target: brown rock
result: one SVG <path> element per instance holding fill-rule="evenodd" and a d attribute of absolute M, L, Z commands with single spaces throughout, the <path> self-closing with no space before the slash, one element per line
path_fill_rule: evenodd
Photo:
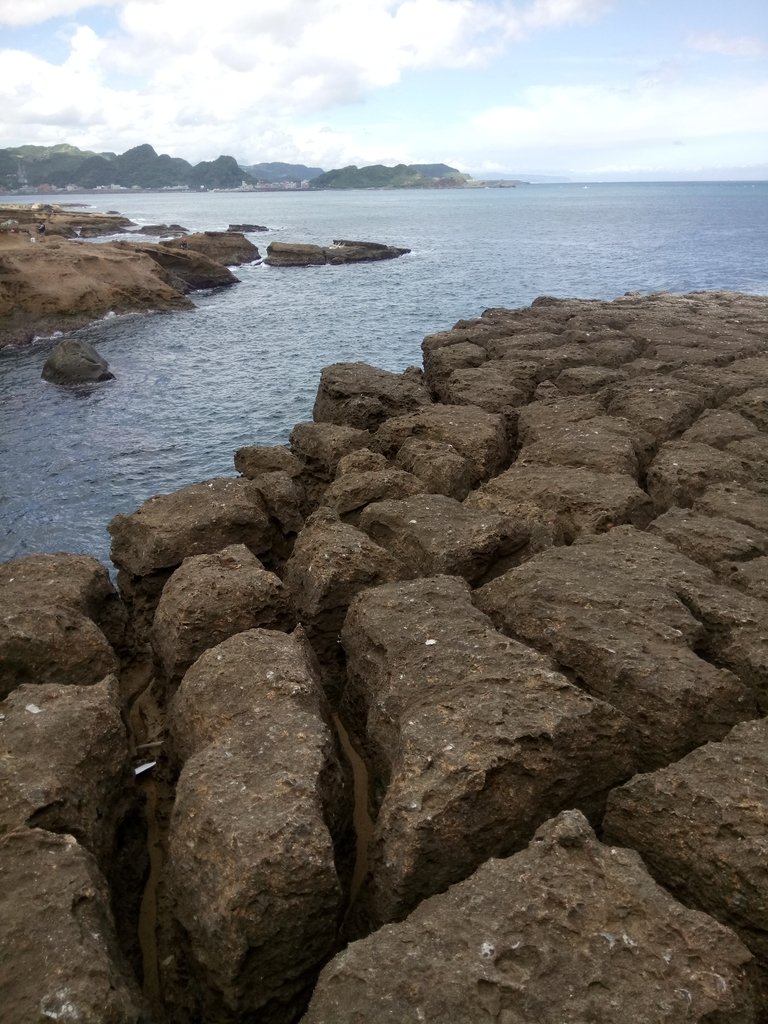
<path fill-rule="evenodd" d="M 233 543 L 243 543 L 256 555 L 268 553 L 274 540 L 273 530 L 262 498 L 255 482 L 240 478 L 219 478 L 182 488 L 168 494 L 151 498 L 142 504 L 134 514 L 114 516 L 108 527 L 112 540 L 111 560 L 119 567 L 137 576 L 174 568 L 191 555 L 214 552 Z"/>
<path fill-rule="evenodd" d="M 298 423 L 291 432 L 290 441 L 292 452 L 304 463 L 305 469 L 302 478 L 310 504 L 316 506 L 328 484 L 335 477 L 339 461 L 345 456 L 360 449 L 368 449 L 372 439 L 371 434 L 367 431 L 329 423 Z"/>
<path fill-rule="evenodd" d="M 386 419 L 404 414 L 431 402 L 429 396 L 421 382 L 415 380 L 408 373 L 396 374 L 361 362 L 353 363 L 337 363 L 323 368 L 313 411 L 315 421 L 346 425 L 357 429 L 374 430 Z"/>
<path fill-rule="evenodd" d="M 277 576 L 265 570 L 257 558 L 243 545 L 232 545 L 212 554 L 192 556 L 184 560 L 165 585 L 156 610 L 152 633 L 153 649 L 168 679 L 178 681 L 190 666 L 205 650 L 214 647 L 231 635 L 255 628 L 290 631 L 296 626 L 295 616 L 288 593 Z"/>
<path fill-rule="evenodd" d="M 293 477 L 300 476 L 303 470 L 303 463 L 287 448 L 283 446 L 267 446 L 258 445 L 241 447 L 235 452 L 234 461 L 235 469 L 244 476 L 253 479 L 263 474 L 278 471 L 284 472 Z"/>
<path fill-rule="evenodd" d="M 472 466 L 468 459 L 458 453 L 450 443 L 409 436 L 397 451 L 396 463 L 422 480 L 428 493 L 443 494 L 461 501 L 465 498 L 471 487 L 473 477 Z"/>
<path fill-rule="evenodd" d="M 266 263 L 271 266 L 284 267 L 303 267 L 315 265 L 369 262 L 395 258 L 407 254 L 411 250 L 376 243 L 361 241 L 335 240 L 331 246 L 324 246 L 287 242 L 273 242 L 268 245 Z"/>
<path fill-rule="evenodd" d="M 749 485 L 754 476 L 750 463 L 727 451 L 721 451 L 704 444 L 680 440 L 664 444 L 649 467 L 647 477 L 648 492 L 659 512 L 674 506 L 689 508 L 706 489 L 716 484 L 736 484 Z"/>
<path fill-rule="evenodd" d="M 380 453 L 364 448 L 349 453 L 339 460 L 336 471 L 336 480 L 346 475 L 390 469 L 394 465 Z"/>
<path fill-rule="evenodd" d="M 628 375 L 625 369 L 614 369 L 602 366 L 584 365 L 563 370 L 556 378 L 556 384 L 562 394 L 570 396 L 597 392 L 608 385 L 619 383 L 626 379 Z"/>
<path fill-rule="evenodd" d="M 118 668 L 118 661 L 114 651 L 99 628 L 83 614 L 65 607 L 25 606 L 15 607 L 11 605 L 5 608 L 0 619 L 0 701 L 15 688 L 25 683 L 90 684 L 97 682 Z"/>
<path fill-rule="evenodd" d="M 748 593 L 768 603 L 768 557 L 758 557 L 745 564 L 732 567 L 731 582 Z"/>
<path fill-rule="evenodd" d="M 337 700 L 344 675 L 344 656 L 339 640 L 341 629 L 348 606 L 354 596 L 362 590 L 401 577 L 403 569 L 396 559 L 353 526 L 341 522 L 328 510 L 320 509 L 310 517 L 296 544 L 285 569 L 284 583 L 291 595 L 300 620 L 321 663 L 324 684 L 332 700 Z"/>
<path fill-rule="evenodd" d="M 368 505 L 360 515 L 360 527 L 376 544 L 390 552 L 403 568 L 402 576 L 428 576 L 440 574 L 462 576 L 472 584 L 481 579 L 493 565 L 523 548 L 528 542 L 529 532 L 513 520 L 502 515 L 469 507 L 445 495 L 421 494 L 400 500 L 387 500 Z"/>
<path fill-rule="evenodd" d="M 220 264 L 227 266 L 249 263 L 260 258 L 258 248 L 240 232 L 222 231 L 207 231 L 197 233 L 187 234 L 183 240 L 184 247 L 181 251 L 190 250 L 199 253 Z M 179 249 L 179 240 L 173 240 L 158 243 L 160 247 L 170 249 Z"/>
<path fill-rule="evenodd" d="M 434 347 L 426 347 L 423 343 L 425 380 L 432 395 L 439 401 L 446 401 L 446 392 L 444 388 L 454 370 L 480 366 L 489 358 L 484 348 L 467 340 Z"/>
<path fill-rule="evenodd" d="M 623 711 L 637 727 L 640 765 L 650 768 L 675 760 L 700 743 L 720 739 L 733 724 L 755 714 L 754 691 L 760 687 L 697 657 L 709 633 L 719 664 L 736 665 L 726 648 L 734 635 L 734 622 L 715 622 L 716 609 L 740 595 L 715 583 L 711 574 L 661 540 L 624 526 L 598 537 L 584 537 L 570 547 L 550 549 L 484 586 L 476 595 L 477 603 L 505 633 L 534 644 L 572 671 L 589 692 Z"/>
<path fill-rule="evenodd" d="M 623 715 L 572 686 L 546 657 L 495 632 L 489 620 L 472 606 L 468 586 L 456 578 L 438 577 L 388 584 L 362 592 L 350 606 L 342 635 L 348 658 L 348 682 L 344 700 L 347 721 L 367 754 L 377 815 L 369 862 L 370 877 L 363 898 L 363 915 L 374 925 L 403 917 L 422 899 L 465 877 L 485 860 L 523 847 L 541 821 L 564 807 L 578 806 L 599 818 L 607 789 L 632 773 L 630 727 Z"/>
<path fill-rule="evenodd" d="M 524 444 L 518 455 L 517 465 L 536 464 L 581 467 L 596 472 L 610 474 L 625 474 L 637 480 L 650 448 L 650 437 L 623 418 L 607 416 L 596 416 L 562 424 L 553 425 L 545 436 Z"/>
<path fill-rule="evenodd" d="M 174 748 L 183 763 L 170 829 L 162 895 L 161 972 L 171 1020 L 200 1020 L 220 1024 L 251 1019 L 271 1024 L 294 1021 L 320 968 L 334 948 L 343 900 L 333 841 L 347 825 L 346 781 L 325 715 L 322 693 L 300 637 L 255 629 L 232 637 L 205 653 L 186 674 L 170 708 L 169 727 Z"/>
<path fill-rule="evenodd" d="M 195 249 L 186 239 L 182 242 L 175 239 L 170 242 L 162 242 L 158 245 L 148 242 L 122 241 L 114 243 L 115 247 L 142 253 L 151 259 L 169 275 L 173 284 L 184 294 L 197 290 L 232 286 L 240 281 L 220 260 Z"/>
<path fill-rule="evenodd" d="M 46 606 L 50 608 L 67 608 L 81 613 L 94 621 L 114 647 L 120 647 L 123 642 L 126 628 L 126 612 L 103 564 L 96 559 L 85 555 L 63 554 L 35 554 L 12 560 L 0 565 L 0 589 L 3 604 L 19 608 Z"/>
<path fill-rule="evenodd" d="M 705 911 L 734 929 L 760 962 L 764 975 L 763 985 L 768 989 L 768 876 L 765 863 L 765 836 L 768 831 L 768 720 L 764 719 L 737 725 L 721 742 L 706 744 L 669 767 L 634 779 L 610 795 L 604 826 L 610 841 L 636 849 L 656 879 L 686 904 Z"/>
<path fill-rule="evenodd" d="M 768 532 L 768 504 L 764 495 L 735 484 L 719 484 L 707 487 L 695 500 L 693 510 L 707 515 L 720 516 L 731 519 L 764 532 Z"/>
<path fill-rule="evenodd" d="M 0 988 L 2 995 L 2 1019 L 10 1024 L 55 1020 L 86 1024 L 145 1024 L 149 1021 L 139 990 L 118 948 L 110 905 L 110 894 L 91 854 L 81 847 L 71 835 L 56 835 L 40 829 L 22 828 L 0 838 L 0 920 Z"/>
<path fill-rule="evenodd" d="M 768 554 L 768 534 L 744 525 L 734 520 L 698 514 L 687 509 L 672 508 L 649 525 L 649 531 L 661 536 L 688 557 L 727 578 L 733 574 L 734 562 L 746 562 L 759 556 Z"/>
<path fill-rule="evenodd" d="M 660 375 L 634 378 L 624 383 L 615 385 L 605 390 L 608 401 L 607 411 L 612 415 L 627 418 L 659 441 L 665 441 L 681 433 L 690 427 L 707 405 L 708 398 L 705 389 L 684 381 L 676 381 Z"/>
<path fill-rule="evenodd" d="M 358 523 L 361 512 L 373 502 L 377 502 L 381 499 L 398 499 L 425 491 L 425 485 L 418 477 L 388 464 L 387 468 L 357 472 L 345 472 L 329 485 L 321 500 L 321 505 L 328 507 L 343 520 L 354 524 Z"/>
<path fill-rule="evenodd" d="M 460 368 L 453 371 L 440 390 L 439 399 L 447 404 L 472 405 L 493 413 L 500 413 L 510 407 L 521 407 L 531 400 L 537 383 L 540 378 L 541 368 L 536 362 L 496 359 L 477 367 Z"/>
<path fill-rule="evenodd" d="M 692 426 L 683 434 L 681 440 L 688 442 L 702 443 L 718 449 L 726 448 L 731 442 L 754 436 L 757 432 L 757 428 L 741 414 L 724 409 L 706 409 Z"/>
<path fill-rule="evenodd" d="M 578 811 L 570 810 L 542 826 L 527 849 L 506 860 L 489 860 L 468 880 L 423 903 L 404 923 L 385 927 L 340 953 L 323 971 L 303 1024 L 384 1024 L 393 1021 L 477 1022 L 494 1020 L 506 1024 L 576 1024 L 625 1020 L 638 1024 L 677 1024 L 683 1019 L 709 1024 L 756 1024 L 759 1015 L 751 985 L 753 966 L 746 949 L 732 932 L 705 915 L 684 908 L 651 880 L 635 852 L 601 846 Z"/>
<path fill-rule="evenodd" d="M 530 532 L 530 553 L 555 544 L 571 543 L 578 536 L 589 533 L 601 533 L 626 522 L 643 528 L 652 518 L 652 506 L 648 496 L 629 475 L 601 473 L 581 468 L 515 464 L 508 470 L 491 480 L 469 495 L 464 503 L 471 507 L 497 512 L 509 517 Z"/>
<path fill-rule="evenodd" d="M 494 475 L 508 462 L 511 454 L 503 417 L 471 406 L 458 406 L 434 404 L 421 410 L 387 420 L 375 433 L 375 445 L 390 458 L 394 458 L 405 442 L 411 437 L 450 444 L 471 465 L 473 485 Z"/>
<path fill-rule="evenodd" d="M 110 676 L 93 686 L 24 685 L 18 688 L 0 704 L 0 834 L 25 825 L 73 835 L 107 871 L 114 849 L 116 829 L 126 810 L 133 775 L 129 766 L 126 730 L 122 720 L 119 688 L 115 676 Z"/>
<path fill-rule="evenodd" d="M 757 429 L 764 432 L 768 432 L 768 387 L 755 387 L 729 399 L 725 406 L 726 409 L 740 413 L 757 427 Z"/>

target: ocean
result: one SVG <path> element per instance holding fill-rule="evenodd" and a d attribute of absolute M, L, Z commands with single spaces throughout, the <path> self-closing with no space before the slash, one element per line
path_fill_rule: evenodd
<path fill-rule="evenodd" d="M 320 369 L 331 362 L 363 360 L 394 371 L 421 364 L 421 338 L 489 308 L 526 306 L 539 295 L 611 299 L 628 292 L 732 290 L 768 295 L 768 183 L 718 183 L 529 185 L 510 189 L 264 193 L 129 193 L 65 197 L 95 210 L 118 210 L 139 224 L 179 223 L 192 230 L 220 230 L 241 221 L 266 225 L 270 230 L 250 236 L 263 255 L 270 240 L 328 243 L 337 238 L 360 239 L 410 247 L 411 253 L 397 260 L 366 265 L 289 269 L 254 265 L 235 268 L 241 283 L 230 289 L 194 295 L 196 309 L 173 314 L 114 316 L 78 332 L 107 358 L 116 380 L 69 390 L 42 382 L 40 374 L 51 340 L 0 354 L 0 561 L 34 552 L 70 551 L 91 554 L 109 563 L 108 521 L 118 512 L 132 512 L 146 498 L 212 477 L 234 475 L 233 453 L 241 445 L 286 443 L 292 424 L 310 418 Z M 52 197 L 30 196 L 23 201 L 50 201 Z"/>

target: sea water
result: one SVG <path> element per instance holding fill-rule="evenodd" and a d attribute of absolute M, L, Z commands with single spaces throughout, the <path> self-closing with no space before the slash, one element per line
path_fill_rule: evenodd
<path fill-rule="evenodd" d="M 72 389 L 44 383 L 39 376 L 52 340 L 0 354 L 0 560 L 38 551 L 84 552 L 109 561 L 108 521 L 118 512 L 132 512 L 146 498 L 213 477 L 234 475 L 233 453 L 241 445 L 285 443 L 293 423 L 310 418 L 320 369 L 331 362 L 363 360 L 394 371 L 421 364 L 421 338 L 490 307 L 520 307 L 542 294 L 611 300 L 627 292 L 729 289 L 768 295 L 768 183 L 532 185 L 508 189 L 265 193 L 131 193 L 66 197 L 94 210 L 118 209 L 138 224 L 180 223 L 191 230 L 222 230 L 232 223 L 261 223 L 270 229 L 250 236 L 263 255 L 270 240 L 328 244 L 334 239 L 360 239 L 410 247 L 410 255 L 382 263 L 299 269 L 255 265 L 236 268 L 238 286 L 194 296 L 195 309 L 172 314 L 113 316 L 77 333 L 102 352 L 116 380 Z"/>

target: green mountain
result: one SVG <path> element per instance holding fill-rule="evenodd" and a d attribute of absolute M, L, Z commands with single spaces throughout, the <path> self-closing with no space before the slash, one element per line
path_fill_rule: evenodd
<path fill-rule="evenodd" d="M 242 169 L 258 181 L 274 183 L 293 182 L 299 183 L 303 180 L 311 180 L 324 173 L 322 168 L 311 167 L 301 164 L 292 164 L 281 162 L 264 162 L 251 165 L 241 165 Z"/>
<path fill-rule="evenodd" d="M 83 151 L 74 146 L 60 145 L 52 147 L 26 146 L 0 150 L 0 188 L 15 190 L 23 186 L 36 187 L 48 185 L 60 188 L 70 185 L 90 189 L 112 185 L 153 189 L 178 186 L 197 188 L 231 188 L 252 180 L 231 156 L 221 156 L 213 161 L 205 161 L 194 166 L 185 160 L 157 153 L 152 146 L 145 144 L 133 148 L 120 155 Z"/>
<path fill-rule="evenodd" d="M 393 167 L 378 164 L 359 168 L 353 165 L 343 168 L 329 171 L 313 179 L 309 187 L 315 189 L 359 189 L 382 188 L 423 188 L 462 187 L 470 177 L 445 164 L 417 164 L 411 165 L 399 164 Z"/>

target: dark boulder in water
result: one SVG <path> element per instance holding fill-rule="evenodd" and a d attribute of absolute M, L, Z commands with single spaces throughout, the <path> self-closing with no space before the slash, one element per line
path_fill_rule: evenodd
<path fill-rule="evenodd" d="M 43 367 L 42 378 L 47 381 L 60 384 L 72 384 L 103 381 L 114 379 L 114 375 L 110 372 L 108 364 L 90 344 L 76 339 L 68 339 L 56 345 L 49 355 Z"/>

